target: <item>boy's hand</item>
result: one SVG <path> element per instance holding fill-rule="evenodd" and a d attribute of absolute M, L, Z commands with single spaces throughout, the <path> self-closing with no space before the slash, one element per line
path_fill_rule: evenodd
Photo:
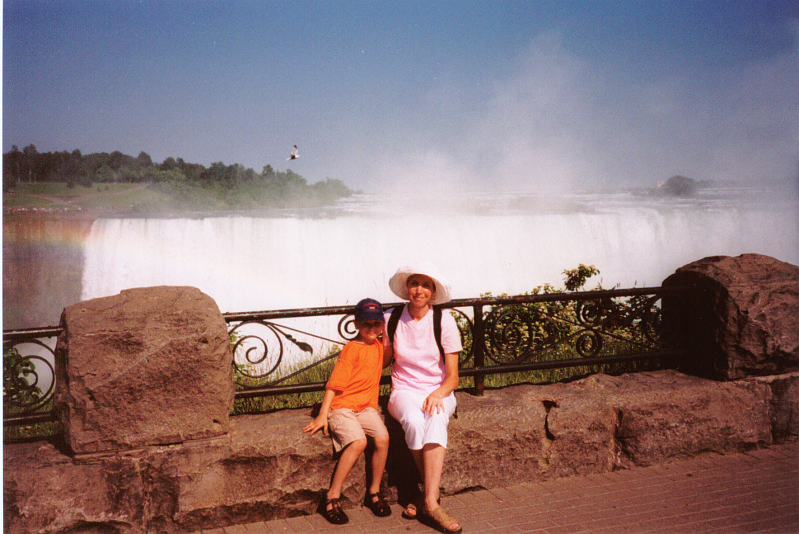
<path fill-rule="evenodd" d="M 304 427 L 303 432 L 313 434 L 320 429 L 322 429 L 324 435 L 328 435 L 328 422 L 327 415 L 320 414 L 313 421 L 309 423 Z"/>

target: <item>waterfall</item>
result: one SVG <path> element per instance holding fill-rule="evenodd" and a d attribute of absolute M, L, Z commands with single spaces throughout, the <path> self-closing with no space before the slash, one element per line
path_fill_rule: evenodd
<path fill-rule="evenodd" d="M 470 197 L 469 210 L 425 209 L 416 213 L 387 204 L 376 206 L 373 198 L 356 198 L 338 211 L 312 214 L 292 213 L 267 216 L 234 215 L 191 218 L 112 218 L 95 220 L 84 245 L 85 257 L 82 285 L 82 299 L 113 295 L 126 288 L 159 285 L 194 285 L 215 299 L 222 312 L 263 310 L 353 304 L 367 295 L 388 303 L 397 300 L 389 291 L 386 283 L 397 267 L 423 257 L 434 262 L 449 276 L 455 298 L 476 297 L 485 292 L 519 294 L 545 283 L 562 288 L 562 271 L 583 263 L 597 266 L 603 287 L 657 286 L 679 266 L 710 255 L 736 255 L 752 252 L 769 255 L 794 264 L 799 263 L 799 211 L 794 201 L 784 205 L 740 205 L 706 198 L 688 202 L 615 198 L 596 195 L 573 206 L 574 199 L 554 207 L 544 201 L 519 204 L 519 198 Z M 588 288 L 600 282 L 592 278 Z"/>

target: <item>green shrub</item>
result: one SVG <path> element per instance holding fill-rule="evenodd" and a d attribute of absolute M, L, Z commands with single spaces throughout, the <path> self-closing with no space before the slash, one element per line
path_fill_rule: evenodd
<path fill-rule="evenodd" d="M 644 295 L 621 299 L 606 298 L 596 301 L 551 301 L 500 305 L 483 312 L 485 339 L 484 365 L 488 366 L 527 362 L 544 362 L 564 360 L 578 360 L 587 356 L 602 357 L 652 350 L 657 344 L 655 332 L 659 329 L 660 315 L 650 307 L 652 296 Z M 630 361 L 560 367 L 551 369 L 486 374 L 483 378 L 484 387 L 497 388 L 520 383 L 552 383 L 571 380 L 596 373 L 617 374 L 657 369 L 663 365 L 655 361 Z M 596 266 L 580 264 L 576 269 L 564 270 L 564 285 L 569 292 L 582 290 L 588 279 L 600 273 Z M 453 312 L 464 337 L 464 351 L 469 354 L 473 341 L 468 318 Z M 546 284 L 529 291 L 527 295 L 549 294 L 563 291 Z M 474 367 L 473 357 L 461 361 L 462 368 Z M 601 335 L 592 334 L 587 326 L 601 326 Z M 647 331 L 641 321 L 642 314 L 647 314 Z"/>
<path fill-rule="evenodd" d="M 3 407 L 5 416 L 17 413 L 24 407 L 37 405 L 41 400 L 42 393 L 39 387 L 30 385 L 27 376 L 35 372 L 34 365 L 30 360 L 23 357 L 14 346 L 4 352 L 3 359 Z"/>

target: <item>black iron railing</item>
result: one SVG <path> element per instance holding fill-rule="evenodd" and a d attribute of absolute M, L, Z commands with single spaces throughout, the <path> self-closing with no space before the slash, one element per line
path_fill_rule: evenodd
<path fill-rule="evenodd" d="M 460 355 L 460 375 L 472 378 L 475 392 L 481 393 L 490 375 L 582 367 L 653 363 L 661 367 L 674 367 L 687 352 L 680 346 L 681 334 L 667 330 L 663 323 L 661 305 L 664 297 L 683 298 L 685 289 L 656 287 L 461 299 L 450 302 L 443 306 L 457 321 L 464 347 Z M 327 371 L 313 373 L 335 358 L 342 346 L 356 335 L 352 306 L 340 306 L 224 314 L 233 347 L 238 399 L 321 391 L 324 387 Z M 4 424 L 9 425 L 53 420 L 51 402 L 55 384 L 54 349 L 59 327 L 4 332 L 4 361 L 14 352 L 22 381 L 10 396 L 4 388 Z M 385 304 L 386 310 L 402 303 Z"/>
<path fill-rule="evenodd" d="M 4 363 L 3 378 L 4 382 L 3 387 L 4 425 L 29 424 L 52 421 L 54 417 L 51 407 L 53 394 L 55 389 L 55 357 L 54 353 L 56 341 L 61 329 L 57 327 L 46 327 L 7 331 L 3 332 L 3 359 Z"/>

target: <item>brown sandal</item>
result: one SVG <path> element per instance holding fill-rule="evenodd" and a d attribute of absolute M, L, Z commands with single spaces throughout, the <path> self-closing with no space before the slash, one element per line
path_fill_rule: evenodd
<path fill-rule="evenodd" d="M 430 511 L 425 508 L 419 516 L 420 521 L 442 532 L 450 534 L 459 534 L 462 532 L 462 528 L 457 520 L 448 515 L 441 505 L 435 509 Z M 455 529 L 450 528 L 455 524 L 459 526 Z"/>
<path fill-rule="evenodd" d="M 348 518 L 341 506 L 339 498 L 334 498 L 332 499 L 326 499 L 323 503 L 320 510 L 321 515 L 332 524 L 341 525 L 348 522 Z"/>
<path fill-rule="evenodd" d="M 391 515 L 391 510 L 389 506 L 379 493 L 367 493 L 364 500 L 364 505 L 370 509 L 375 516 L 380 517 L 385 517 Z"/>

